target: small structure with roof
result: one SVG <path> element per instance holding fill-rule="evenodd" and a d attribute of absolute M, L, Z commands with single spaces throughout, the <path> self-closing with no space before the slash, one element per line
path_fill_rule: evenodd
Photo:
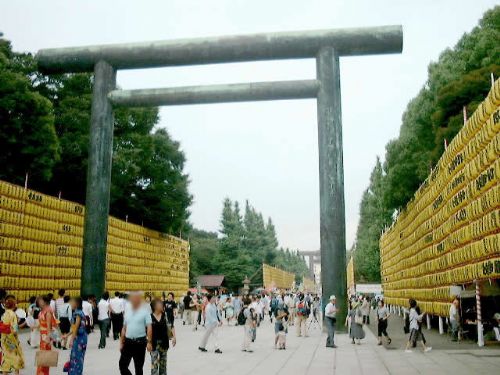
<path fill-rule="evenodd" d="M 200 275 L 197 279 L 197 283 L 200 287 L 205 289 L 210 292 L 214 292 L 216 291 L 221 292 L 225 290 L 226 290 L 225 277 L 224 275 Z"/>

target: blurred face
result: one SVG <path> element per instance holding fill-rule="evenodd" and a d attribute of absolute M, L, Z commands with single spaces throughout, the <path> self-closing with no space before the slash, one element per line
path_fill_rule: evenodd
<path fill-rule="evenodd" d="M 70 305 L 72 310 L 76 310 L 77 306 L 77 303 L 75 299 L 71 299 L 69 302 Z"/>
<path fill-rule="evenodd" d="M 167 301 L 172 301 L 173 299 L 173 298 L 172 294 L 168 294 L 167 299 L 169 300 Z"/>
<path fill-rule="evenodd" d="M 38 305 L 40 308 L 44 308 L 46 305 L 45 301 L 41 298 L 38 298 L 37 301 Z"/>
<path fill-rule="evenodd" d="M 142 296 L 139 294 L 132 294 L 129 299 L 131 304 L 134 308 L 136 308 L 140 306 L 143 300 Z"/>
<path fill-rule="evenodd" d="M 5 307 L 6 309 L 13 310 L 16 308 L 16 300 L 13 298 L 8 298 L 4 301 Z"/>
<path fill-rule="evenodd" d="M 157 301 L 154 305 L 154 311 L 157 313 L 161 313 L 163 310 L 163 305 L 161 301 Z"/>
<path fill-rule="evenodd" d="M 379 301 L 378 304 L 379 307 L 382 307 L 383 305 L 382 301 Z"/>

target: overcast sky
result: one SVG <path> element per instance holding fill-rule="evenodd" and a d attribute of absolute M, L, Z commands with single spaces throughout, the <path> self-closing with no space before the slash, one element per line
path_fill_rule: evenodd
<path fill-rule="evenodd" d="M 230 0 L 94 1 L 2 0 L 0 10 L 0 30 L 17 51 L 36 51 L 43 48 L 265 32 L 402 24 L 404 32 L 404 49 L 401 55 L 372 56 L 341 58 L 341 67 L 347 239 L 348 248 L 353 243 L 358 221 L 359 204 L 377 156 L 383 157 L 385 144 L 398 135 L 402 114 L 409 100 L 416 95 L 426 81 L 428 63 L 436 60 L 442 50 L 455 44 L 463 33 L 471 30 L 486 10 L 498 4 L 498 0 L 391 0 L 323 0 Z M 160 127 L 166 127 L 173 138 L 180 142 L 187 158 L 186 171 L 191 178 L 190 190 L 194 197 L 191 220 L 196 227 L 213 231 L 218 230 L 222 201 L 226 196 L 244 203 L 247 198 L 260 212 L 274 220 L 281 246 L 310 250 L 319 249 L 319 195 L 316 108 L 314 100 L 162 107 Z M 313 59 L 141 70 L 118 72 L 118 84 L 125 89 L 253 81 L 306 79 L 315 77 L 315 65 Z"/>

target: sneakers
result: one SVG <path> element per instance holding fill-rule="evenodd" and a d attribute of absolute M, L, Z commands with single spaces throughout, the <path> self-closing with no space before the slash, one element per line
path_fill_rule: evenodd
<path fill-rule="evenodd" d="M 424 352 L 428 352 L 432 350 L 432 347 L 426 347 L 428 348 L 424 349 Z"/>
<path fill-rule="evenodd" d="M 215 352 L 215 353 L 220 354 L 222 354 L 222 351 L 220 349 L 216 349 Z"/>
<path fill-rule="evenodd" d="M 406 348 L 405 353 L 412 353 L 412 350 L 408 349 L 407 350 Z"/>
<path fill-rule="evenodd" d="M 378 342 L 378 344 L 376 345 L 381 346 L 382 344 L 382 342 Z"/>
<path fill-rule="evenodd" d="M 206 352 L 208 351 L 204 348 L 200 347 L 198 349 L 202 352 Z"/>

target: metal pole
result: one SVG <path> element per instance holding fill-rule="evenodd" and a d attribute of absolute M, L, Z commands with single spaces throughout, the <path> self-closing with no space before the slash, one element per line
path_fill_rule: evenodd
<path fill-rule="evenodd" d="M 114 118 L 111 104 L 107 97 L 109 92 L 115 89 L 116 83 L 116 71 L 111 65 L 104 61 L 98 61 L 94 69 L 94 79 L 91 114 L 89 153 L 87 176 L 86 199 L 81 282 L 81 294 L 85 296 L 91 294 L 98 296 L 102 294 L 105 286 L 106 252 L 110 191 L 112 156 Z"/>
<path fill-rule="evenodd" d="M 480 282 L 476 280 L 475 282 L 476 290 L 476 297 L 477 325 L 477 335 L 478 339 L 477 343 L 479 347 L 483 347 L 484 345 L 483 325 L 482 322 L 481 302 L 480 297 Z"/>
<path fill-rule="evenodd" d="M 319 51 L 316 58 L 317 78 L 320 82 L 317 103 L 319 159 L 320 201 L 321 278 L 323 289 L 323 302 L 325 306 L 330 294 L 335 294 L 337 302 L 337 322 L 343 322 L 347 313 L 346 274 L 345 208 L 344 195 L 343 155 L 341 111 L 341 98 L 339 56 L 335 49 L 331 47 L 325 47 Z"/>

